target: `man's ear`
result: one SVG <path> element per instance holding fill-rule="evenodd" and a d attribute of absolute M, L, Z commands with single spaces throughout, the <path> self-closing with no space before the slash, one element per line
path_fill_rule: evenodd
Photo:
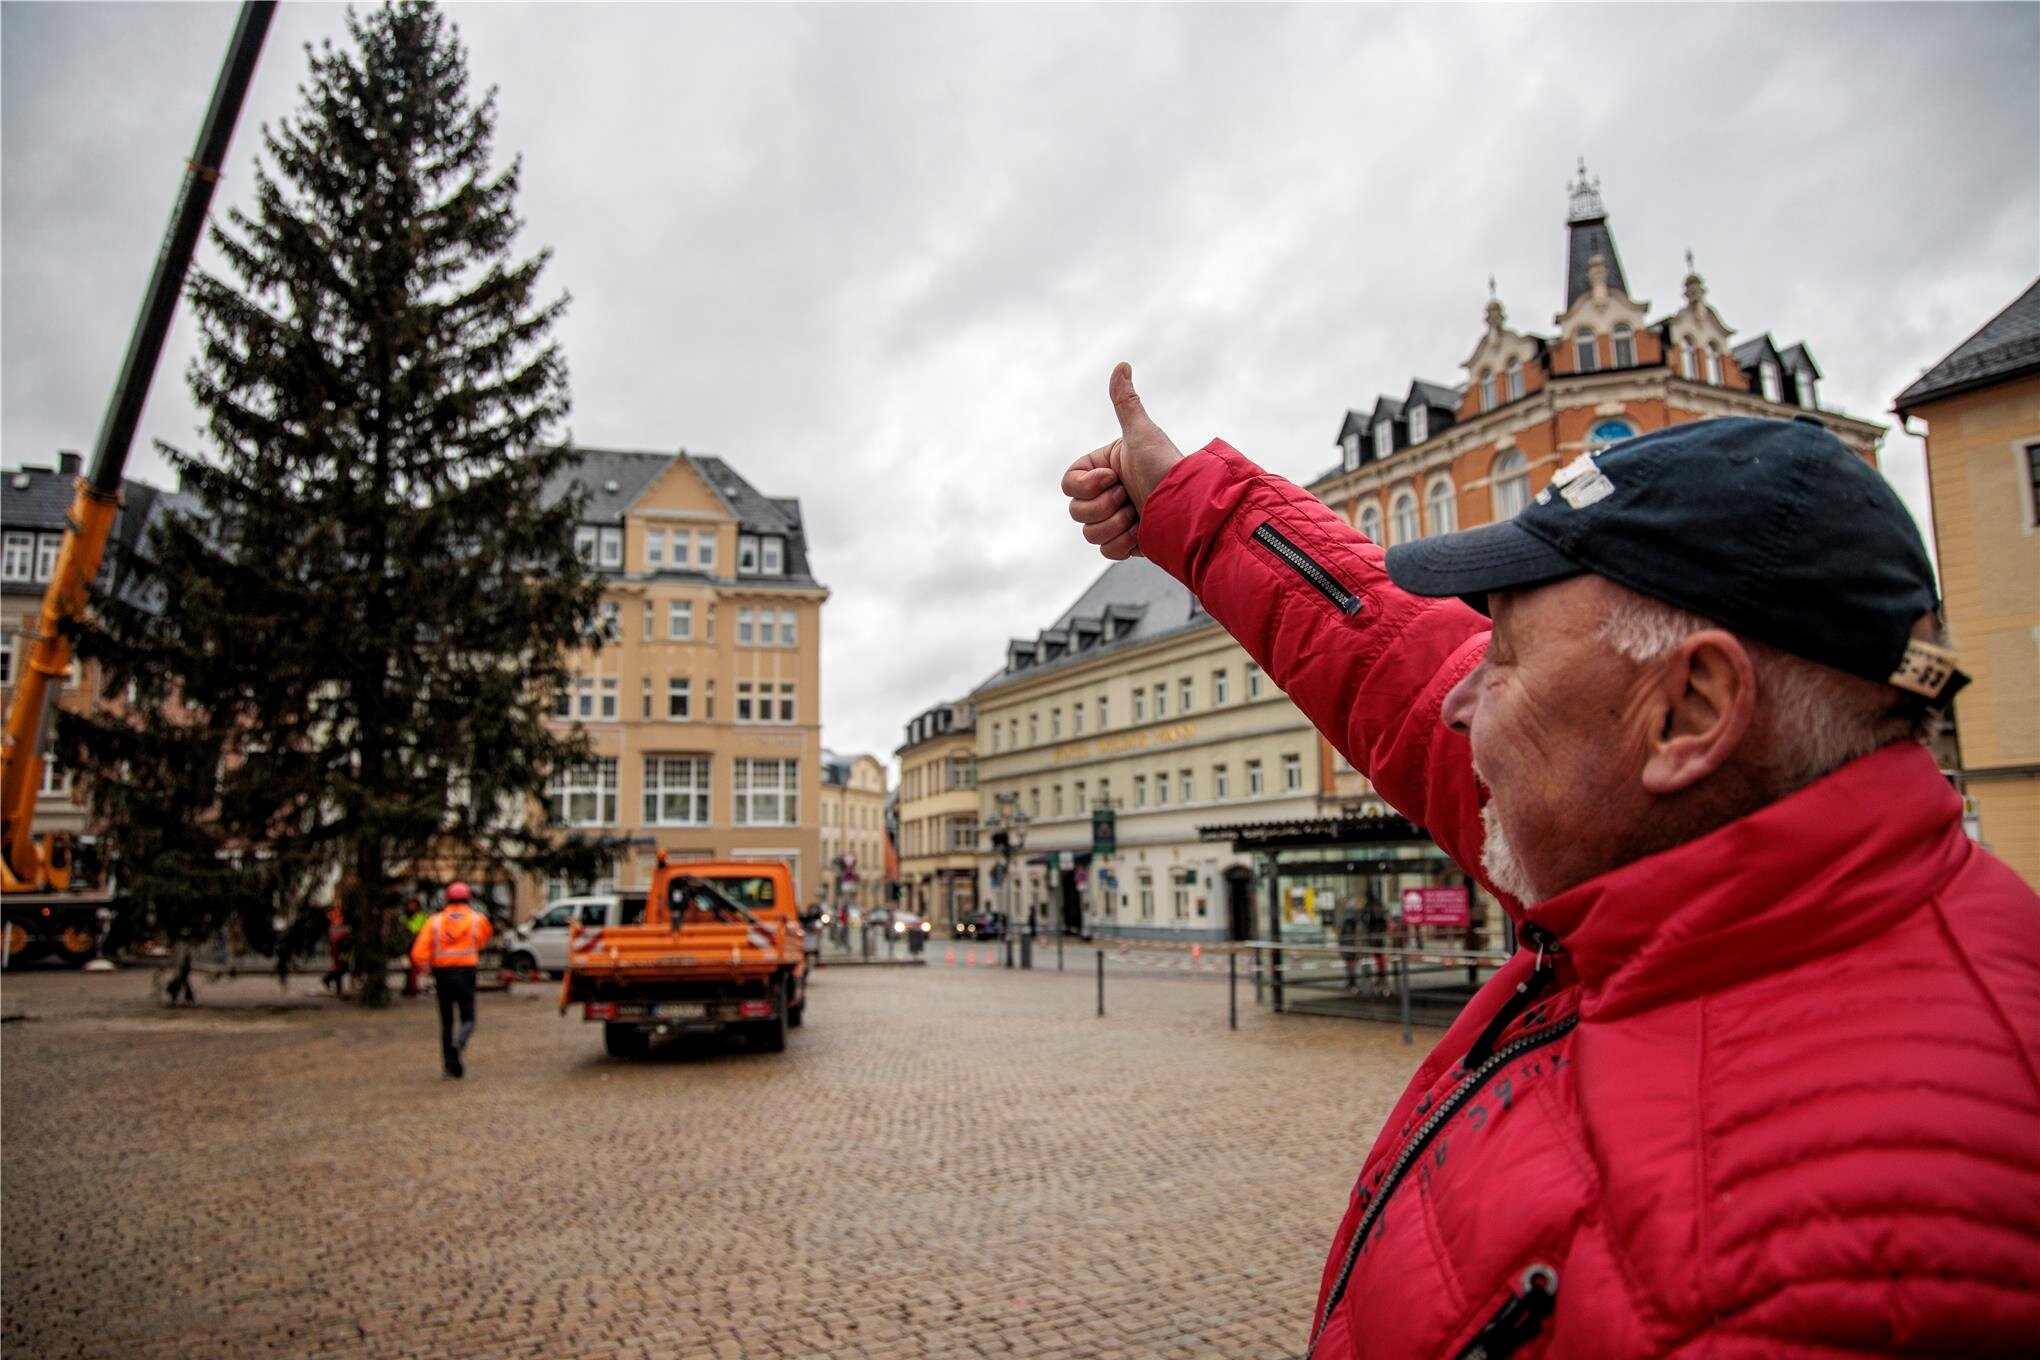
<path fill-rule="evenodd" d="M 1664 658 L 1657 684 L 1660 726 L 1650 738 L 1642 777 L 1645 790 L 1660 795 L 1675 793 L 1699 783 L 1729 759 L 1750 728 L 1756 701 L 1756 675 L 1748 652 L 1734 635 L 1722 629 L 1706 629 L 1687 636 Z"/>

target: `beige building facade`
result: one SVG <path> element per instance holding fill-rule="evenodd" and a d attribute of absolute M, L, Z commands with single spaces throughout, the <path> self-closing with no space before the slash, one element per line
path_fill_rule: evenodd
<path fill-rule="evenodd" d="M 1957 782 L 1970 803 L 1974 835 L 2040 890 L 2040 281 L 1907 389 L 1894 402 L 1898 417 L 1924 421 L 1935 536 L 1947 632 L 1973 682 L 1954 699 L 1958 752 Z"/>
<path fill-rule="evenodd" d="M 1034 639 L 1010 643 L 1005 669 L 969 696 L 976 710 L 979 816 L 988 831 L 979 846 L 980 892 L 1019 925 L 1104 937 L 1205 940 L 1251 937 L 1251 857 L 1200 834 L 1204 827 L 1318 817 L 1330 790 L 1316 731 L 1219 625 L 1198 609 L 1188 590 L 1143 558 L 1113 564 L 1057 622 Z M 1094 851 L 1094 815 L 1110 811 L 1114 849 Z M 1018 841 L 1010 857 L 994 852 L 989 830 L 1001 830 Z"/>
<path fill-rule="evenodd" d="M 823 901 L 835 907 L 855 907 L 867 912 L 886 905 L 885 811 L 888 791 L 886 767 L 872 755 L 839 756 L 824 750 L 821 769 L 820 820 Z"/>
<path fill-rule="evenodd" d="M 548 493 L 563 496 L 575 482 L 590 495 L 577 532 L 577 548 L 606 582 L 598 638 L 569 660 L 571 679 L 555 699 L 554 722 L 586 730 L 595 759 L 553 781 L 545 795 L 570 834 L 624 838 L 629 844 L 609 878 L 595 885 L 529 878 L 517 886 L 517 915 L 527 917 L 546 901 L 575 891 L 646 887 L 660 850 L 672 858 L 769 858 L 789 863 L 803 903 L 820 897 L 825 871 L 821 832 L 820 624 L 828 592 L 811 574 L 798 501 L 763 495 L 723 460 L 696 454 L 589 451 Z"/>
<path fill-rule="evenodd" d="M 939 935 L 953 934 L 957 924 L 980 909 L 976 884 L 979 810 L 974 712 L 968 703 L 943 703 L 920 714 L 907 724 L 905 740 L 897 752 L 901 775 L 897 802 L 900 908 L 928 918 Z"/>

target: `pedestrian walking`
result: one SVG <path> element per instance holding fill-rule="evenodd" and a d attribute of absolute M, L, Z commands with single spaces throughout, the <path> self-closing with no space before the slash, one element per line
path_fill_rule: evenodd
<path fill-rule="evenodd" d="M 487 918 L 471 908 L 468 886 L 458 880 L 446 887 L 446 906 L 430 917 L 414 939 L 410 956 L 413 964 L 432 969 L 440 1026 L 443 1065 L 446 1076 L 457 1079 L 464 1076 L 463 1054 L 475 1027 L 476 986 L 480 951 L 491 939 L 494 930 Z"/>
<path fill-rule="evenodd" d="M 343 994 L 348 965 L 346 950 L 351 933 L 345 921 L 337 888 L 336 895 L 327 912 L 327 939 L 329 950 L 330 968 L 322 979 L 322 985 L 330 989 L 338 996 Z"/>
<path fill-rule="evenodd" d="M 1348 897 L 1339 908 L 1336 917 L 1336 935 L 1346 979 L 1346 992 L 1358 993 L 1358 943 L 1362 912 L 1356 899 Z"/>
<path fill-rule="evenodd" d="M 418 938 L 431 918 L 425 910 L 422 898 L 415 895 L 409 900 L 406 911 L 401 921 L 401 926 L 405 933 L 404 946 L 407 957 L 406 980 L 402 995 L 408 998 L 418 996 L 420 992 L 419 982 L 422 967 L 414 957 L 409 956 Z"/>
<path fill-rule="evenodd" d="M 1217 440 L 1186 458 L 1147 415 L 1123 364 L 1109 383 L 1121 435 L 1064 474 L 1071 515 L 1109 560 L 1140 554 L 1182 583 L 1382 796 L 1488 886 L 1520 925 L 1521 949 L 1474 997 L 1417 1072 L 1368 1153 L 1333 1241 L 1306 1333 L 1310 1360 L 1515 1353 L 1551 1356 L 2030 1355 L 2040 1331 L 2040 1065 L 2040 895 L 1963 831 L 1963 805 L 1924 743 L 1965 678 L 1940 638 L 1934 571 L 1911 515 L 1872 465 L 1808 416 L 1693 420 L 1561 459 L 1514 517 L 1381 549 L 1320 501 Z"/>

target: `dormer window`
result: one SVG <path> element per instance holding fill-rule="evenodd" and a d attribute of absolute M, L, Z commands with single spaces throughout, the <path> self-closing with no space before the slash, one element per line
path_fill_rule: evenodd
<path fill-rule="evenodd" d="M 1376 422 L 1373 428 L 1374 455 L 1378 459 L 1386 459 L 1393 451 L 1393 434 L 1392 421 L 1385 418 Z"/>
<path fill-rule="evenodd" d="M 1632 367 L 1635 363 L 1635 351 L 1631 328 L 1625 324 L 1619 324 L 1613 328 L 1613 365 L 1618 368 Z"/>
<path fill-rule="evenodd" d="M 597 558 L 599 531 L 594 525 L 582 525 L 576 527 L 575 540 L 575 553 L 586 565 L 596 566 Z"/>
<path fill-rule="evenodd" d="M 1510 359 L 1506 369 L 1506 387 L 1507 399 L 1513 401 L 1521 398 L 1524 393 L 1524 381 L 1520 360 Z"/>
<path fill-rule="evenodd" d="M 600 562 L 604 568 L 621 568 L 623 561 L 623 530 L 619 527 L 602 527 L 600 531 Z"/>
<path fill-rule="evenodd" d="M 1809 410 L 1817 410 L 1817 400 L 1814 374 L 1811 368 L 1803 368 L 1798 372 L 1797 389 L 1798 404 L 1803 408 Z"/>
<path fill-rule="evenodd" d="M 784 540 L 776 536 L 766 536 L 760 540 L 761 556 L 761 569 L 765 575 L 784 575 Z"/>
<path fill-rule="evenodd" d="M 1347 432 L 1342 441 L 1343 453 L 1343 464 L 1346 470 L 1354 470 L 1360 463 L 1360 436 L 1358 430 Z"/>
<path fill-rule="evenodd" d="M 1595 372 L 1598 366 L 1597 343 L 1595 333 L 1590 329 L 1582 329 L 1576 333 L 1575 339 L 1577 371 L 1584 374 Z"/>
<path fill-rule="evenodd" d="M 1484 412 L 1492 410 L 1496 403 L 1496 389 L 1493 370 L 1484 368 L 1479 375 L 1479 392 L 1480 410 Z"/>
<path fill-rule="evenodd" d="M 740 574 L 755 574 L 759 571 L 760 551 L 760 541 L 756 535 L 740 534 L 738 540 L 738 570 Z"/>
<path fill-rule="evenodd" d="M 1719 386 L 1722 382 L 1722 374 L 1721 353 L 1718 346 L 1713 342 L 1709 342 L 1706 352 L 1706 381 L 1711 385 Z"/>
<path fill-rule="evenodd" d="M 1424 442 L 1428 437 L 1428 409 L 1419 403 L 1411 408 L 1408 415 L 1410 444 L 1414 445 Z"/>
<path fill-rule="evenodd" d="M 1776 364 L 1767 359 L 1759 364 L 1759 375 L 1762 394 L 1766 400 L 1775 403 L 1782 401 L 1782 379 L 1780 371 Z"/>

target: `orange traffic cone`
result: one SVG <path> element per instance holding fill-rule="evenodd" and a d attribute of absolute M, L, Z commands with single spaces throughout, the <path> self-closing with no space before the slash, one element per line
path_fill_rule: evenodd
<path fill-rule="evenodd" d="M 952 945 L 946 952 L 945 957 L 945 964 L 953 966 L 956 962 L 956 956 Z"/>
<path fill-rule="evenodd" d="M 1202 953 L 1201 950 L 1201 943 L 1193 942 L 1193 944 L 1190 956 L 1193 964 L 1197 964 L 1201 962 Z"/>
<path fill-rule="evenodd" d="M 966 966 L 975 966 L 976 960 L 975 949 L 967 950 L 966 961 Z"/>

